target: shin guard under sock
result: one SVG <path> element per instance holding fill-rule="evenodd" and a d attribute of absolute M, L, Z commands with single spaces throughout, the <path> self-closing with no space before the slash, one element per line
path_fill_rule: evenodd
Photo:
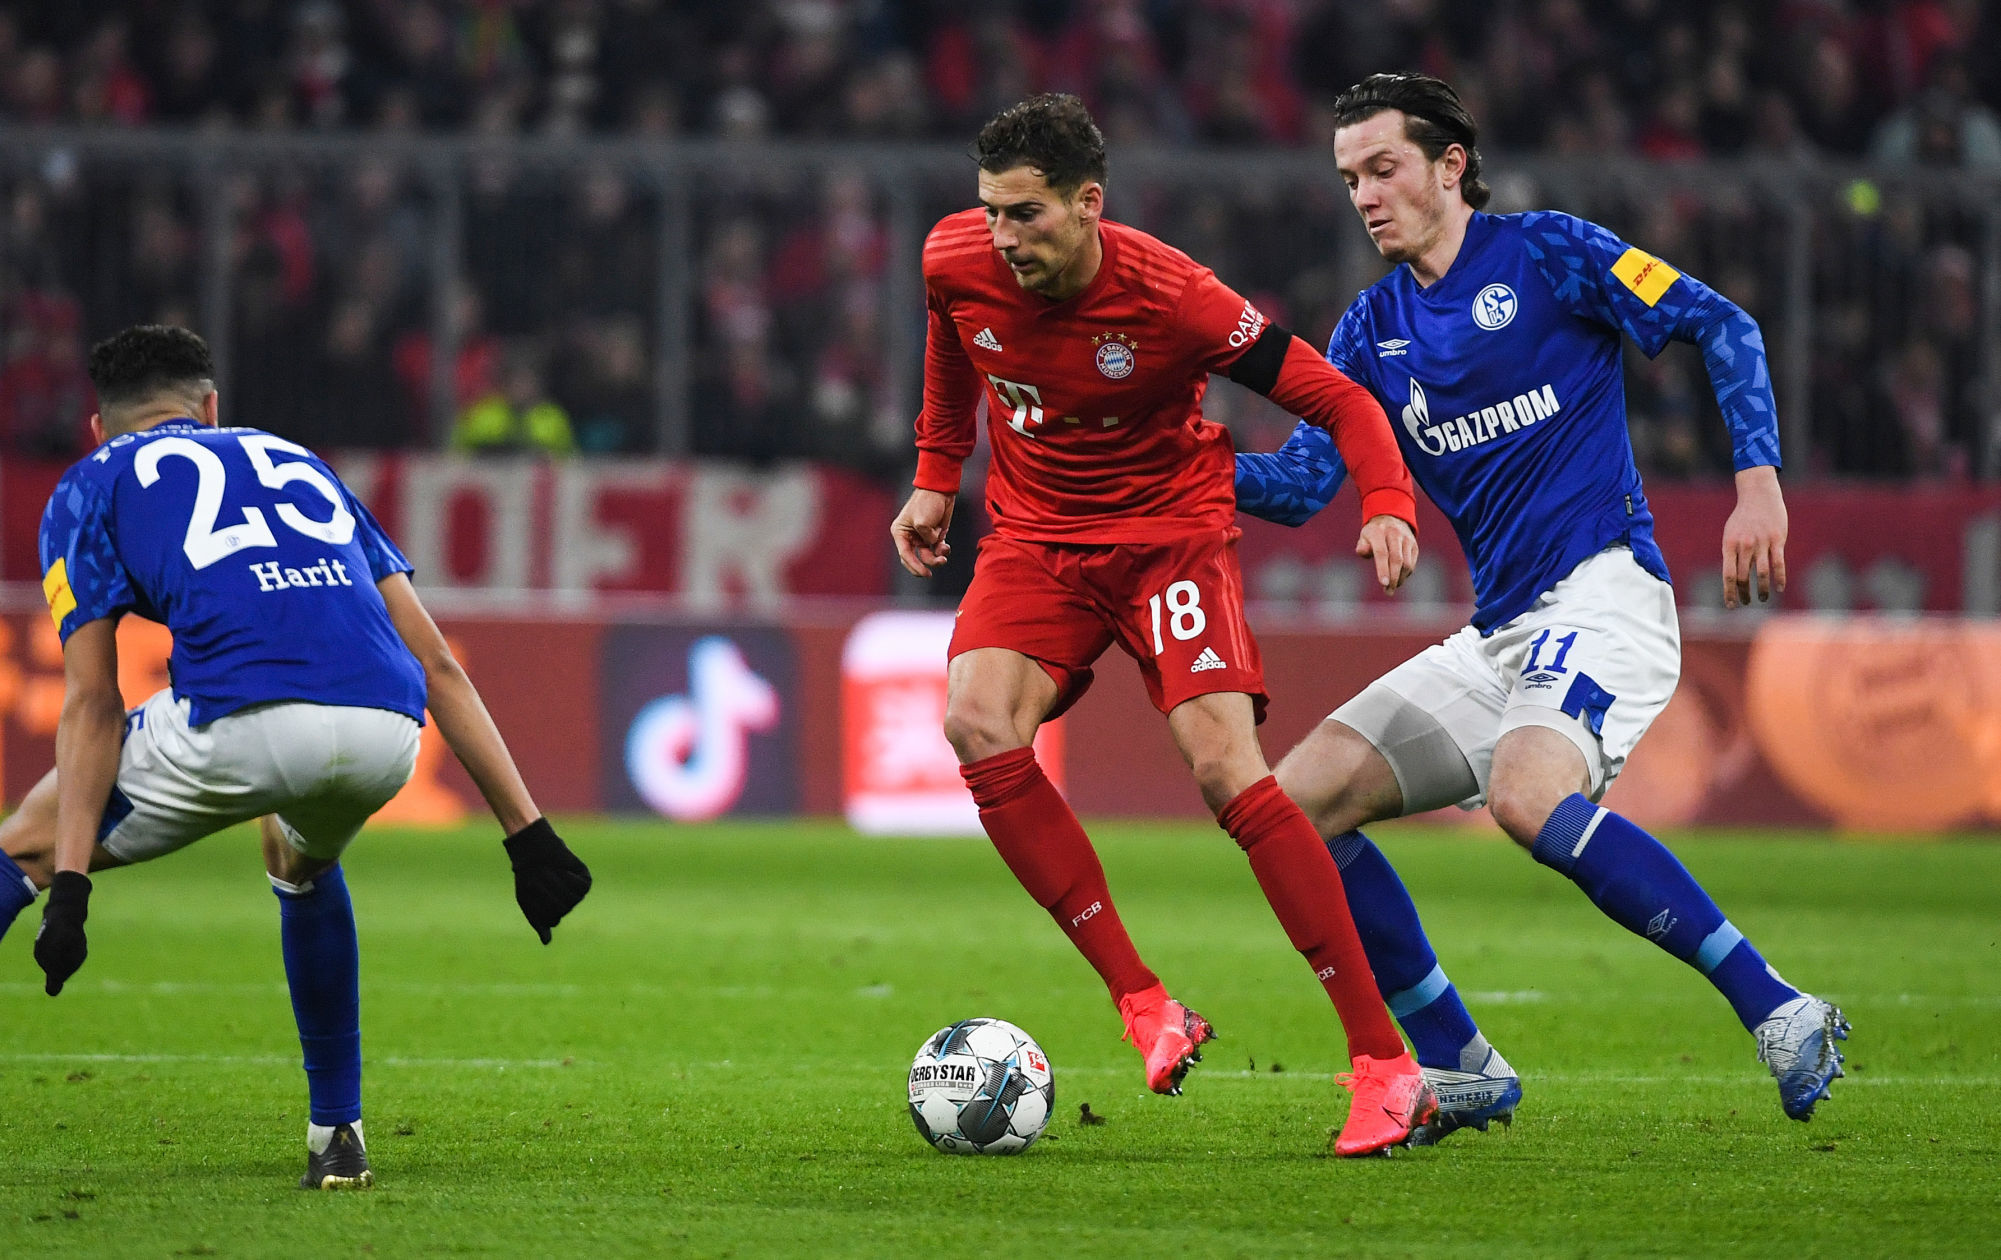
<path fill-rule="evenodd" d="M 1245 851 L 1258 882 L 1295 948 L 1304 956 L 1332 999 L 1347 1035 L 1350 1059 L 1364 1055 L 1383 1060 L 1404 1054 L 1404 1046 L 1386 1012 L 1348 909 L 1340 872 L 1312 824 L 1269 775 L 1235 797 L 1219 812 L 1218 821 Z"/>
<path fill-rule="evenodd" d="M 1476 1047 L 1482 1060 L 1486 1046 L 1456 989 L 1441 968 L 1405 886 L 1380 850 L 1358 829 L 1330 839 L 1326 844 L 1339 869 L 1348 906 L 1383 1000 L 1410 1041 L 1417 1061 L 1425 1067 L 1475 1071 L 1481 1065 L 1464 1063 L 1467 1049 Z"/>
<path fill-rule="evenodd" d="M 982 825 L 1005 864 L 1033 899 L 1046 909 L 1104 981 L 1114 999 L 1158 985 L 1159 980 L 1138 955 L 1113 904 L 1099 859 L 1073 811 L 1040 768 L 1030 747 L 1003 752 L 960 768 L 978 807 Z"/>
<path fill-rule="evenodd" d="M 311 1125 L 336 1125 L 357 1121 L 361 1114 L 361 1063 L 358 988 L 358 948 L 352 904 L 341 868 L 336 865 L 301 887 L 271 879 L 281 907 L 281 937 L 284 962 L 308 1080 Z"/>
<path fill-rule="evenodd" d="M 1746 1028 L 1753 1029 L 1776 1007 L 1800 994 L 1772 970 L 1673 854 L 1649 833 L 1620 816 L 1574 793 L 1558 805 L 1530 850 L 1534 859 L 1568 876 L 1611 919 L 1703 972 L 1727 999 Z"/>

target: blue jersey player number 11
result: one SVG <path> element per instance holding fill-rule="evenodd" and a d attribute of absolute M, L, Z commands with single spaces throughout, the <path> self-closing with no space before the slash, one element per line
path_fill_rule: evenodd
<path fill-rule="evenodd" d="M 0 935 L 45 888 L 50 894 L 33 952 L 54 997 L 85 962 L 90 873 L 151 860 L 238 823 L 259 819 L 267 872 L 280 904 L 281 940 L 309 1085 L 307 1188 L 359 1188 L 372 1184 L 361 1121 L 358 957 L 353 912 L 339 858 L 363 825 L 410 778 L 427 710 L 505 828 L 520 907 L 543 941 L 590 888 L 590 874 L 540 814 L 491 718 L 409 583 L 410 563 L 338 477 L 308 449 L 256 428 L 219 429 L 208 347 L 186 329 L 142 325 L 95 346 L 88 365 L 101 407 L 91 424 L 99 447 L 65 473 L 45 509 L 40 538 L 44 594 L 64 648 L 65 690 L 54 768 L 0 827 Z M 130 612 L 171 630 L 170 685 L 127 714 L 117 685 L 116 623 Z"/>
<path fill-rule="evenodd" d="M 1451 86 L 1422 74 L 1381 74 L 1358 83 L 1335 102 L 1334 158 L 1354 205 L 1391 272 L 1358 296 L 1336 327 L 1327 357 L 1401 420 L 1395 434 L 1416 482 L 1447 516 L 1470 564 L 1477 603 L 1470 626 L 1392 670 L 1334 712 L 1278 765 L 1277 778 L 1330 842 L 1377 983 L 1439 1098 L 1440 1116 L 1418 1141 L 1513 1116 L 1521 1080 L 1478 1031 L 1427 942 L 1408 893 L 1360 825 L 1446 806 L 1488 804 L 1498 825 L 1538 861 L 1572 880 L 1608 917 L 1694 967 L 1724 995 L 1774 1074 L 1785 1114 L 1805 1120 L 1840 1072 L 1846 1024 L 1837 1008 L 1785 982 L 1658 839 L 1597 803 L 1675 689 L 1681 658 L 1675 603 L 1627 432 L 1620 357 L 1623 337 L 1653 356 L 1676 338 L 1699 345 L 1732 437 L 1739 499 L 1722 539 L 1725 605 L 1783 588 L 1786 514 L 1778 483 L 1779 445 L 1769 374 L 1756 322 L 1727 298 L 1594 223 L 1552 211 L 1488 216 L 1474 122 Z M 1345 472 L 1322 433 L 1302 425 L 1278 454 L 1237 456 L 1237 501 L 1244 512 L 1298 525 L 1327 503 Z"/>

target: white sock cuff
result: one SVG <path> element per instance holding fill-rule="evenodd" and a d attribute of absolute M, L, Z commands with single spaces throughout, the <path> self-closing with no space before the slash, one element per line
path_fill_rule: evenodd
<path fill-rule="evenodd" d="M 307 1137 L 309 1150 L 314 1154 L 324 1154 L 330 1145 L 336 1126 L 309 1123 Z M 364 1152 L 366 1147 L 362 1121 L 358 1119 L 350 1125 Z"/>

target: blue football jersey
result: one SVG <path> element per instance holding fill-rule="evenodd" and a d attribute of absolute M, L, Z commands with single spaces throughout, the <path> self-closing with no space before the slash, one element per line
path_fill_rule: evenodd
<path fill-rule="evenodd" d="M 1763 347 L 1755 322 L 1721 295 L 1596 225 L 1567 214 L 1538 212 L 1504 216 L 1472 215 L 1461 250 L 1443 278 L 1423 289 L 1404 265 L 1359 295 L 1336 327 L 1326 357 L 1382 403 L 1415 480 L 1450 519 L 1469 563 L 1477 602 L 1473 623 L 1483 634 L 1513 619 L 1590 555 L 1623 542 L 1648 572 L 1669 581 L 1628 435 L 1620 349 L 1622 333 L 1652 357 L 1674 338 L 1700 343 L 1732 437 L 1737 468 L 1779 464 L 1777 427 Z M 1237 457 L 1240 509 L 1295 524 L 1328 502 L 1345 471 L 1324 431 L 1303 424 L 1280 454 Z"/>
<path fill-rule="evenodd" d="M 45 593 L 62 639 L 90 621 L 131 612 L 166 625 L 174 637 L 169 669 L 174 695 L 190 702 L 189 722 L 196 727 L 251 705 L 279 700 L 383 708 L 423 721 L 426 691 L 423 669 L 394 630 L 376 581 L 412 567 L 365 508 L 323 462 L 303 447 L 253 428 L 212 428 L 190 421 L 176 421 L 110 439 L 66 472 L 45 508 L 39 539 Z"/>

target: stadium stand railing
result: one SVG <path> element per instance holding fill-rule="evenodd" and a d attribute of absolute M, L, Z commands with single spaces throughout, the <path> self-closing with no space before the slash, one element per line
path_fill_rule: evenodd
<path fill-rule="evenodd" d="M 76 449 L 81 347 L 132 320 L 182 320 L 209 336 L 237 413 L 323 447 L 506 447 L 824 461 L 887 477 L 902 470 L 920 380 L 923 304 L 917 254 L 931 222 L 971 202 L 971 163 L 962 148 L 930 146 L 15 129 L 0 135 L 0 335 L 0 450 L 61 456 Z M 2001 182 L 1990 176 L 1821 164 L 1604 162 L 1489 155 L 1497 211 L 1552 207 L 1594 218 L 1735 298 L 1761 321 L 1773 360 L 1791 476 L 1993 479 L 2001 475 Z M 1355 291 L 1382 273 L 1328 160 L 1314 153 L 1134 150 L 1114 153 L 1110 212 L 1184 247 L 1305 336 L 1322 339 Z M 1729 448 L 1696 353 L 1677 346 L 1655 364 L 1634 356 L 1628 377 L 1637 453 L 1650 476 L 1699 478 L 1728 472 Z M 1274 444 L 1288 425 L 1260 401 L 1220 382 L 1210 405 L 1248 444 Z M 540 407 L 561 411 L 568 440 L 530 439 L 509 424 Z M 466 419 L 480 405 L 494 440 Z"/>

